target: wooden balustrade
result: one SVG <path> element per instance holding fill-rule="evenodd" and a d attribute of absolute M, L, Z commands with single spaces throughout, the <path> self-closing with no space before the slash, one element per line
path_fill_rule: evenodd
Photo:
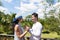
<path fill-rule="evenodd" d="M 14 40 L 14 35 L 10 35 L 0 34 L 0 40 Z M 55 40 L 57 39 L 51 38 L 41 38 L 41 40 Z M 28 40 L 29 40 L 29 37 L 24 37 Z"/>

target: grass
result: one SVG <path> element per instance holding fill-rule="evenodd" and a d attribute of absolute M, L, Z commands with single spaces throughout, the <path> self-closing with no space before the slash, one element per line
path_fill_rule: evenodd
<path fill-rule="evenodd" d="M 58 36 L 56 32 L 52 32 L 48 34 L 43 34 L 42 32 L 41 38 L 54 38 L 52 39 L 56 38 L 60 38 L 60 36 L 59 34 Z M 28 33 L 24 36 L 26 37 L 30 37 L 31 35 L 32 34 Z M 13 38 L 8 38 L 9 40 L 13 40 Z M 27 39 L 26 38 L 26 40 L 27 40 Z"/>
<path fill-rule="evenodd" d="M 53 32 L 49 34 L 42 34 L 42 36 L 40 37 L 45 38 L 56 38 L 60 36 L 56 34 L 58 33 Z"/>
<path fill-rule="evenodd" d="M 56 32 L 52 32 L 48 34 L 41 34 L 41 38 L 56 38 L 60 37 L 60 35 L 56 35 L 58 34 Z M 30 37 L 30 33 L 28 33 L 24 36 L 26 37 Z"/>

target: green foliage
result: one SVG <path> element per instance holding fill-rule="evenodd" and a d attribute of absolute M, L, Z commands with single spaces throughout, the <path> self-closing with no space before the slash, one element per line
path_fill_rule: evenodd
<path fill-rule="evenodd" d="M 60 28 L 59 27 L 60 23 L 59 19 L 54 17 L 55 16 L 51 16 L 49 17 L 45 16 L 45 19 L 40 19 L 39 17 L 38 21 L 41 22 L 42 26 L 43 24 L 43 29 L 42 33 L 48 33 L 53 32 L 57 32 L 57 34 L 60 34 Z M 25 25 L 29 25 L 31 28 L 33 23 L 31 20 L 31 15 L 28 15 L 24 21 L 23 23 L 22 21 L 23 28 Z"/>
<path fill-rule="evenodd" d="M 11 26 L 13 24 L 11 23 L 16 14 L 12 13 L 11 15 L 7 14 L 3 14 L 5 13 L 0 11 L 0 32 L 6 33 L 10 33 L 10 30 L 12 34 Z"/>
<path fill-rule="evenodd" d="M 55 16 L 51 16 L 49 17 L 45 17 L 45 19 L 40 19 L 38 20 L 42 23 L 43 27 L 43 33 L 52 32 L 58 32 L 56 33 L 60 34 L 60 26 L 59 28 L 60 23 L 59 19 L 54 17 Z"/>
<path fill-rule="evenodd" d="M 28 15 L 24 20 L 22 23 L 22 25 L 23 27 L 27 25 L 27 26 L 32 27 L 33 23 L 31 20 L 31 15 Z"/>
<path fill-rule="evenodd" d="M 60 26 L 59 28 L 60 24 L 60 13 L 59 15 L 59 19 L 54 17 L 54 16 L 47 17 L 45 14 L 45 19 L 40 19 L 39 17 L 38 21 L 43 25 L 43 31 L 42 32 L 44 33 L 57 32 L 58 35 L 60 35 Z M 5 33 L 10 34 L 14 32 L 14 30 L 13 32 L 11 28 L 13 27 L 11 25 L 13 24 L 11 23 L 16 14 L 12 13 L 11 15 L 7 14 L 4 14 L 4 12 L 0 12 L 0 33 Z M 33 23 L 31 20 L 31 15 L 28 15 L 21 24 L 23 28 L 24 27 L 27 25 L 30 27 L 32 27 Z"/>

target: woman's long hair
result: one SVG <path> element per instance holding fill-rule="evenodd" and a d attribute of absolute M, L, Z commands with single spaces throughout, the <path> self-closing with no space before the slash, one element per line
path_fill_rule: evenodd
<path fill-rule="evenodd" d="M 14 21 L 12 23 L 13 27 L 15 27 L 15 25 L 19 23 L 19 20 Z"/>
<path fill-rule="evenodd" d="M 15 25 L 19 23 L 19 20 L 15 20 L 17 21 L 13 21 L 12 24 L 12 29 L 14 35 L 14 29 Z"/>

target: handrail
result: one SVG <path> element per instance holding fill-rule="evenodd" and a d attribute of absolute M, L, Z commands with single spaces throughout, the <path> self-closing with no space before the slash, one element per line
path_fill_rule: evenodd
<path fill-rule="evenodd" d="M 0 36 L 9 36 L 14 37 L 14 35 L 10 35 L 4 34 L 0 34 Z"/>
<path fill-rule="evenodd" d="M 14 35 L 10 35 L 4 34 L 0 34 L 0 40 L 2 40 L 2 36 L 3 38 L 3 40 L 8 40 L 6 39 L 10 38 L 12 37 L 14 40 Z M 41 40 L 43 39 L 44 40 L 55 40 L 55 38 L 41 38 Z M 27 38 L 29 40 L 29 37 L 24 37 Z M 11 39 L 9 39 L 9 40 L 10 40 Z"/>

